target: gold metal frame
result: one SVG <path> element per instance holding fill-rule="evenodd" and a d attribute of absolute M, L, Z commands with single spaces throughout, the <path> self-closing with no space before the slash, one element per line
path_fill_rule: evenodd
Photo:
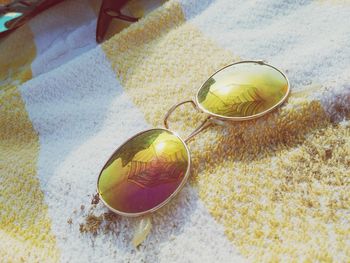
<path fill-rule="evenodd" d="M 218 70 L 209 77 L 200 87 L 197 91 L 195 98 L 193 102 L 194 102 L 197 108 L 206 113 L 209 115 L 221 120 L 230 121 L 239 121 L 250 120 L 258 118 L 272 111 L 285 102 L 290 93 L 290 83 L 287 76 L 279 69 L 261 60 L 245 60 L 233 63 L 232 63 Z M 287 81 L 288 89 L 285 96 L 282 98 L 280 102 L 271 108 L 260 113 L 251 116 L 243 117 L 228 117 L 216 114 L 208 111 L 202 107 L 198 101 L 198 95 L 199 93 L 206 81 L 215 75 L 219 72 L 233 65 L 240 64 L 242 63 L 257 63 L 261 65 L 265 65 L 270 67 L 276 70 L 281 73 L 286 80 Z"/>
<path fill-rule="evenodd" d="M 191 157 L 190 152 L 187 145 L 185 141 L 173 131 L 170 130 L 165 128 L 152 128 L 154 129 L 150 129 L 142 131 L 136 134 L 127 140 L 116 149 L 108 159 L 107 161 L 101 170 L 97 180 L 97 184 L 96 186 L 98 194 L 100 199 L 106 207 L 107 207 L 113 212 L 122 216 L 131 217 L 137 217 L 149 214 L 154 212 L 164 206 L 168 203 L 181 191 L 188 179 L 190 173 L 191 167 Z M 103 198 L 99 191 L 98 183 L 103 170 L 105 169 L 108 162 L 117 151 L 128 142 L 141 134 L 153 130 L 162 130 L 170 132 L 170 133 L 178 138 L 182 142 L 185 147 L 187 153 L 188 159 L 188 164 L 186 172 L 180 184 L 174 192 L 165 200 L 161 203 L 155 207 L 146 211 L 137 213 L 126 213 L 115 209 L 107 204 L 107 203 Z"/>
<path fill-rule="evenodd" d="M 190 134 L 184 141 L 187 143 L 196 135 L 205 129 L 212 125 L 213 124 L 209 121 L 211 118 L 211 116 L 207 116 L 207 118 Z M 166 129 L 169 129 L 168 120 L 168 119 L 173 111 L 178 107 L 184 104 L 189 103 L 197 110 L 197 106 L 193 100 L 188 100 L 176 104 L 169 109 L 164 118 L 163 122 Z"/>
<path fill-rule="evenodd" d="M 290 84 L 287 76 L 279 69 L 261 60 L 245 60 L 230 64 L 218 70 L 207 79 L 207 80 L 226 68 L 236 64 L 245 63 L 257 63 L 262 65 L 266 65 L 276 70 L 282 74 L 287 81 L 288 89 L 286 95 L 276 105 L 265 111 L 248 117 L 225 117 L 208 111 L 201 106 L 198 101 L 198 95 L 205 82 L 201 85 L 196 94 L 194 100 L 187 100 L 176 104 L 169 109 L 164 118 L 164 124 L 165 128 L 154 128 L 137 133 L 126 141 L 113 152 L 101 170 L 97 180 L 97 191 L 102 202 L 112 211 L 117 214 L 128 217 L 136 217 L 149 214 L 154 212 L 167 204 L 181 191 L 188 179 L 191 168 L 191 156 L 187 144 L 193 137 L 207 128 L 215 124 L 221 125 L 225 125 L 226 123 L 240 121 L 256 119 L 272 111 L 285 102 L 290 93 Z M 111 158 L 121 147 L 134 138 L 143 133 L 153 130 L 158 130 L 160 129 L 169 132 L 177 137 L 184 144 L 188 157 L 188 166 L 184 178 L 176 190 L 164 201 L 155 207 L 146 211 L 137 213 L 127 213 L 119 211 L 113 208 L 106 203 L 99 191 L 98 183 L 103 170 L 105 169 L 108 162 Z M 196 109 L 208 115 L 206 119 L 184 140 L 173 131 L 169 130 L 168 120 L 172 112 L 178 107 L 189 102 Z"/>

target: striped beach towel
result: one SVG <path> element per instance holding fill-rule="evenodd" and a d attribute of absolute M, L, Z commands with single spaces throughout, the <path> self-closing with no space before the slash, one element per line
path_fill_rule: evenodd
<path fill-rule="evenodd" d="M 0 262 L 286 262 L 350 262 L 350 5 L 349 1 L 333 0 L 294 1 L 182 0 L 159 1 L 150 13 L 139 1 L 131 1 L 127 7 L 132 15 L 144 17 L 130 26 L 120 23 L 113 24 L 106 41 L 100 45 L 95 44 L 96 22 L 100 0 L 72 0 L 63 2 L 39 15 L 0 42 Z M 132 247 L 131 240 L 140 219 L 115 216 L 94 199 L 98 174 L 111 153 L 128 138 L 144 129 L 162 126 L 164 114 L 174 104 L 193 97 L 200 86 L 215 71 L 234 61 L 263 59 L 286 72 L 291 84 L 291 96 L 281 108 L 257 120 L 209 128 L 189 143 L 193 164 L 190 181 L 171 203 L 152 215 L 153 227 L 149 237 L 137 248 Z M 171 119 L 171 129 L 183 136 L 188 135 L 199 123 L 202 117 L 189 106 L 182 106 Z"/>

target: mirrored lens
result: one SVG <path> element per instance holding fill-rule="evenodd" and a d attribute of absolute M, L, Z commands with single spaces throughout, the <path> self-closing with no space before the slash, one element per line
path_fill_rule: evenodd
<path fill-rule="evenodd" d="M 102 200 L 113 210 L 129 215 L 147 212 L 147 211 L 161 206 L 183 185 L 188 176 L 190 159 L 189 153 L 184 143 L 179 137 L 167 130 L 161 129 L 152 129 L 139 134 L 129 140 L 116 151 L 110 158 L 101 172 L 98 181 L 98 190 Z"/>
<path fill-rule="evenodd" d="M 200 89 L 197 95 L 197 101 L 200 108 L 209 113 L 224 118 L 243 118 L 252 117 L 263 114 L 271 110 L 285 100 L 288 94 L 289 90 L 288 82 L 286 78 L 280 71 L 269 65 L 262 63 L 248 61 L 231 65 L 219 71 L 207 80 Z"/>

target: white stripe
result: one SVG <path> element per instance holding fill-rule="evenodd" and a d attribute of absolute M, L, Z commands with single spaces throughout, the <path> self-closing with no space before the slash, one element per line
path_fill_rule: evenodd
<path fill-rule="evenodd" d="M 212 2 L 215 2 L 212 0 L 194 0 L 190 1 L 186 0 L 176 0 L 181 3 L 183 11 L 187 20 L 193 19 L 195 16 L 200 15 L 201 15 L 202 12 L 209 7 Z"/>
<path fill-rule="evenodd" d="M 187 185 L 177 198 L 153 217 L 154 225 L 150 236 L 137 251 L 131 247 L 130 241 L 138 220 L 122 218 L 117 223 L 115 231 L 107 234 L 99 233 L 96 237 L 79 233 L 79 223 L 84 220 L 84 212 L 80 212 L 80 206 L 90 207 L 91 197 L 87 196 L 95 192 L 96 179 L 102 166 L 116 147 L 133 134 L 148 127 L 141 113 L 130 101 L 118 82 L 104 54 L 99 47 L 93 50 L 63 66 L 29 81 L 20 88 L 28 113 L 40 140 L 40 148 L 38 168 L 38 174 L 52 221 L 52 230 L 56 237 L 62 255 L 61 262 L 139 262 L 143 260 L 147 262 L 213 262 L 219 259 L 223 262 L 236 262 L 242 260 L 224 234 L 223 227 L 218 225 L 209 214 L 191 187 Z M 74 219 L 71 227 L 67 222 L 68 218 Z M 99 213 L 107 210 L 101 205 Z M 72 213 L 76 208 L 79 213 Z"/>
<path fill-rule="evenodd" d="M 37 56 L 32 63 L 32 67 L 33 77 L 49 71 L 63 64 L 96 46 L 95 38 L 96 26 L 96 16 L 89 4 L 86 0 L 65 1 L 51 8 L 46 10 L 31 20 L 29 24 L 33 32 L 37 51 Z"/>

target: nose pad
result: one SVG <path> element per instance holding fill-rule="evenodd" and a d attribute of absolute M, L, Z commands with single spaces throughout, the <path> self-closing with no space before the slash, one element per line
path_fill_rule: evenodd
<path fill-rule="evenodd" d="M 229 122 L 224 120 L 221 120 L 217 118 L 213 118 L 212 117 L 211 122 L 217 124 L 215 125 L 224 126 L 229 126 L 233 124 Z"/>

